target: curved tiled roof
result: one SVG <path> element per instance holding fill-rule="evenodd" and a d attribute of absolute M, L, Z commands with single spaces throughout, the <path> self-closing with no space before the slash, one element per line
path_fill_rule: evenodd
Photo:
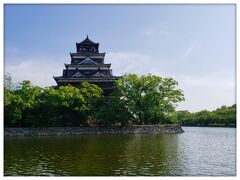
<path fill-rule="evenodd" d="M 87 38 L 81 42 L 79 43 L 75 43 L 78 45 L 97 45 L 100 43 L 96 43 L 92 41 L 88 38 L 88 35 Z"/>

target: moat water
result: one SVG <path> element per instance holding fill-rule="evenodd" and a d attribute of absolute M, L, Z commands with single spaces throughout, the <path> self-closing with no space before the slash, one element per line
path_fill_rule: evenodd
<path fill-rule="evenodd" d="M 153 135 L 97 135 L 33 137 L 4 137 L 4 175 L 7 176 L 236 176 L 236 128 L 187 127 L 183 127 L 185 132 L 183 134 L 169 135 L 161 135 L 157 134 Z"/>

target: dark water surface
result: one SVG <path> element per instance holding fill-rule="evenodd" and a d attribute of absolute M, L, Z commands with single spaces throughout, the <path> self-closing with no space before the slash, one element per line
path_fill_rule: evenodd
<path fill-rule="evenodd" d="M 40 137 L 4 137 L 4 175 L 11 175 L 15 176 L 30 175 L 36 176 L 40 175 L 53 176 L 61 176 L 65 175 L 72 176 L 89 176 L 102 175 L 107 176 L 124 175 L 128 176 L 137 175 L 172 176 L 186 176 L 190 175 L 205 176 L 231 176 L 236 175 L 236 159 L 235 128 L 182 127 L 186 133 L 174 135 L 94 135 L 68 136 Z"/>

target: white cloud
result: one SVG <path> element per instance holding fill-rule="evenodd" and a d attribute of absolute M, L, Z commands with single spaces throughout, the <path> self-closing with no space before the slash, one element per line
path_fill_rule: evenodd
<path fill-rule="evenodd" d="M 120 52 L 111 52 L 107 54 L 106 55 L 105 63 L 111 63 L 112 65 L 113 73 L 116 75 L 122 75 L 126 73 L 135 73 L 140 75 L 145 74 L 151 73 L 156 71 L 160 73 L 162 68 L 160 63 L 154 58 L 150 56 L 143 54 L 138 53 Z"/>
<path fill-rule="evenodd" d="M 136 73 L 141 75 L 149 73 L 165 77 L 172 77 L 179 82 L 179 87 L 184 91 L 185 97 L 185 102 L 180 103 L 178 109 L 186 109 L 190 111 L 199 111 L 203 109 L 207 109 L 212 110 L 225 104 L 228 105 L 232 105 L 235 101 L 235 86 L 234 73 L 231 72 L 227 74 L 221 71 L 216 71 L 202 75 L 194 76 L 186 72 L 185 74 L 179 74 L 176 72 L 172 72 L 170 68 L 165 69 L 157 59 L 147 55 L 137 53 L 119 52 L 113 52 L 106 55 L 106 62 L 112 63 L 112 67 L 114 75 L 121 75 L 125 73 Z M 190 50 L 187 51 L 190 53 Z"/>
<path fill-rule="evenodd" d="M 179 82 L 179 86 L 184 92 L 186 100 L 185 102 L 180 103 L 178 109 L 187 109 L 191 111 L 198 111 L 202 109 L 214 109 L 224 104 L 229 105 L 235 103 L 235 90 L 234 73 L 230 71 L 230 74 L 225 74 L 225 72 L 217 71 L 199 76 L 194 76 L 185 71 L 185 74 L 181 74 L 171 71 L 171 68 L 167 68 L 155 58 L 145 54 L 124 52 L 111 52 L 106 54 L 105 63 L 111 63 L 114 76 L 115 75 L 122 75 L 126 73 L 135 73 L 140 75 L 149 73 L 166 77 L 172 77 Z M 57 58 L 56 57 L 50 58 L 50 57 L 19 59 L 14 58 L 14 62 L 19 62 L 13 64 L 9 59 L 5 61 L 5 73 L 7 72 L 11 73 L 14 82 L 20 81 L 28 79 L 35 85 L 42 86 L 42 87 L 56 85 L 53 76 L 61 76 L 64 68 L 64 63 L 70 63 L 70 56 L 65 57 Z"/>
<path fill-rule="evenodd" d="M 216 74 L 211 73 L 201 77 L 197 76 L 185 76 L 185 75 L 177 77 L 179 83 L 179 87 L 184 91 L 185 98 L 185 102 L 180 103 L 178 109 L 180 110 L 199 111 L 203 109 L 213 110 L 223 105 L 231 105 L 236 102 L 235 92 L 236 84 L 235 86 L 234 76 L 232 79 L 228 78 L 224 78 L 220 73 L 218 78 L 217 74 Z"/>
<path fill-rule="evenodd" d="M 144 29 L 140 29 L 140 33 L 144 35 L 145 36 L 150 37 L 154 37 L 154 38 L 158 37 L 171 38 L 175 38 L 175 34 L 172 32 L 165 30 L 162 28 L 148 28 L 150 27 Z"/>
<path fill-rule="evenodd" d="M 195 54 L 197 54 L 198 53 L 200 48 L 199 44 L 195 42 L 195 43 L 190 44 L 185 50 L 180 57 L 180 59 L 187 59 L 194 55 Z"/>
<path fill-rule="evenodd" d="M 185 51 L 181 57 L 183 59 L 185 59 L 189 57 L 193 51 L 194 50 L 194 46 L 192 45 L 188 47 Z"/>
<path fill-rule="evenodd" d="M 15 61 L 20 63 L 9 64 L 11 63 L 6 62 L 5 67 L 5 73 L 10 73 L 14 82 L 20 82 L 24 80 L 30 80 L 34 85 L 43 86 L 41 87 L 56 85 L 55 80 L 54 82 L 53 76 L 60 76 L 62 75 L 62 71 L 64 67 L 64 62 L 70 61 L 68 60 L 69 56 L 67 60 L 67 58 L 32 58 L 21 60 L 16 60 L 16 58 L 15 57 Z"/>
<path fill-rule="evenodd" d="M 235 84 L 234 79 L 232 79 L 221 77 L 217 77 L 217 75 L 209 73 L 204 76 L 198 77 L 200 76 L 179 76 L 178 78 L 181 84 L 185 85 L 183 86 L 196 87 L 200 88 L 202 87 L 211 88 L 228 89 L 233 89 L 235 88 Z"/>

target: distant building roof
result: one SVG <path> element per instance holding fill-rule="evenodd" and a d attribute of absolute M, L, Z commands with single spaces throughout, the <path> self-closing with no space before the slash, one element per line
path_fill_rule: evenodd
<path fill-rule="evenodd" d="M 88 38 L 88 37 L 87 35 L 86 39 L 79 43 L 75 43 L 78 45 L 84 45 L 82 46 L 87 45 L 97 45 L 100 43 L 96 43 L 92 41 Z"/>

